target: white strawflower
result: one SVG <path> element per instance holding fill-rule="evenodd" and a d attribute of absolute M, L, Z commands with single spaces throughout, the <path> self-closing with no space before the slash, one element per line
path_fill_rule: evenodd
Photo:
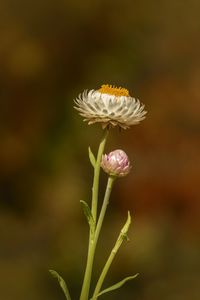
<path fill-rule="evenodd" d="M 112 176 L 118 177 L 122 177 L 127 175 L 129 172 L 131 168 L 128 156 L 127 155 L 123 150 L 115 150 L 111 152 L 108 155 L 106 154 L 102 156 L 101 166 L 106 173 Z"/>
<path fill-rule="evenodd" d="M 109 125 L 113 126 L 118 126 L 124 129 L 126 129 L 133 125 L 137 124 L 144 119 L 147 112 L 144 109 L 144 105 L 140 103 L 140 101 L 130 96 L 128 90 L 124 88 L 119 87 L 119 88 L 109 85 L 104 85 L 98 90 L 86 90 L 78 96 L 78 97 L 75 101 L 75 109 L 79 110 L 80 115 L 84 117 L 84 121 L 86 121 L 90 124 L 97 123 L 101 123 L 102 127 L 104 128 Z"/>

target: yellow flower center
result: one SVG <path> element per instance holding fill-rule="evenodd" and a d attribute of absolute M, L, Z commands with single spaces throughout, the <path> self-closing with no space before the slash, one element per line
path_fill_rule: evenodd
<path fill-rule="evenodd" d="M 127 89 L 120 87 L 116 87 L 111 85 L 105 84 L 107 85 L 102 85 L 100 89 L 98 90 L 100 93 L 113 95 L 116 96 L 129 96 L 129 91 Z"/>

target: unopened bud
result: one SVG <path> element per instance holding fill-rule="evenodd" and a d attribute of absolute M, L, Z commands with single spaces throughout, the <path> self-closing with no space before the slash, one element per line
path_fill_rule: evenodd
<path fill-rule="evenodd" d="M 102 156 L 101 166 L 105 172 L 112 176 L 118 177 L 122 177 L 127 175 L 129 172 L 131 168 L 128 156 L 127 155 L 123 150 L 115 150 L 111 152 L 108 155 L 106 154 Z"/>

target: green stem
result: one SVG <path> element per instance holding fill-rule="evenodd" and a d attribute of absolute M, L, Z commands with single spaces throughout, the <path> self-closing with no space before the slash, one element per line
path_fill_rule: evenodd
<path fill-rule="evenodd" d="M 128 213 L 128 217 L 126 222 L 120 233 L 118 238 L 113 249 L 112 250 L 109 257 L 108 258 L 100 276 L 94 291 L 93 295 L 92 300 L 96 300 L 98 298 L 98 294 L 99 294 L 103 283 L 110 267 L 121 245 L 125 238 L 127 238 L 127 234 L 129 227 L 131 223 L 131 218 L 129 212 Z"/>
<path fill-rule="evenodd" d="M 92 191 L 92 201 L 91 210 L 94 221 L 94 227 L 96 228 L 97 211 L 98 201 L 99 182 L 100 170 L 100 166 L 101 160 L 104 150 L 109 130 L 106 128 L 99 146 L 96 162 L 94 171 L 94 175 Z M 96 241 L 94 244 L 94 234 L 91 229 L 90 230 L 89 240 L 88 253 L 86 266 L 85 273 L 82 288 L 80 298 L 80 300 L 88 300 L 90 287 L 91 278 L 93 265 L 95 251 L 96 245 Z"/>
<path fill-rule="evenodd" d="M 94 241 L 95 247 L 98 240 L 101 229 L 103 222 L 107 207 L 109 203 L 109 200 L 113 185 L 115 178 L 110 176 L 108 179 L 106 190 L 103 203 L 100 214 L 98 220 L 95 232 Z"/>
<path fill-rule="evenodd" d="M 93 185 L 92 190 L 92 206 L 91 211 L 96 225 L 97 209 L 98 201 L 99 183 L 100 169 L 100 165 L 106 142 L 108 136 L 109 130 L 107 127 L 104 131 L 104 133 L 101 141 L 99 147 L 96 162 L 94 173 Z"/>

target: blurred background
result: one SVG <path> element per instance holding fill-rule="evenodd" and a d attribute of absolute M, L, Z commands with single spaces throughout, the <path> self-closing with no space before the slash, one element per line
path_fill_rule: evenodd
<path fill-rule="evenodd" d="M 101 299 L 170 300 L 198 300 L 200 295 L 200 217 L 199 184 L 200 159 L 199 152 L 200 141 L 199 137 L 200 129 L 199 113 L 200 105 L 200 14 L 200 2 L 196 0 L 134 0 L 115 1 L 111 0 L 66 0 L 50 1 L 1 0 L 0 7 L 0 224 L 0 299 L 5 300 L 42 300 L 65 299 L 57 283 L 48 273 L 48 269 L 56 269 L 66 279 L 74 299 L 78 299 L 86 260 L 88 228 L 80 207 L 79 199 L 90 201 L 92 178 L 92 171 L 87 154 L 88 145 L 96 153 L 102 132 L 99 125 L 88 126 L 73 108 L 73 99 L 85 89 L 97 89 L 103 84 L 111 84 L 128 88 L 131 95 L 139 98 L 148 111 L 147 120 L 127 131 L 112 130 L 105 151 L 122 148 L 129 154 L 133 167 L 130 175 L 116 182 L 100 240 L 95 265 L 93 285 L 126 218 L 127 210 L 132 210 L 133 222 L 129 235 L 131 241 L 123 245 L 106 279 L 105 288 L 126 276 L 139 272 L 140 276 L 112 294 L 104 295 Z M 106 177 L 102 173 L 101 197 L 103 194 Z"/>

